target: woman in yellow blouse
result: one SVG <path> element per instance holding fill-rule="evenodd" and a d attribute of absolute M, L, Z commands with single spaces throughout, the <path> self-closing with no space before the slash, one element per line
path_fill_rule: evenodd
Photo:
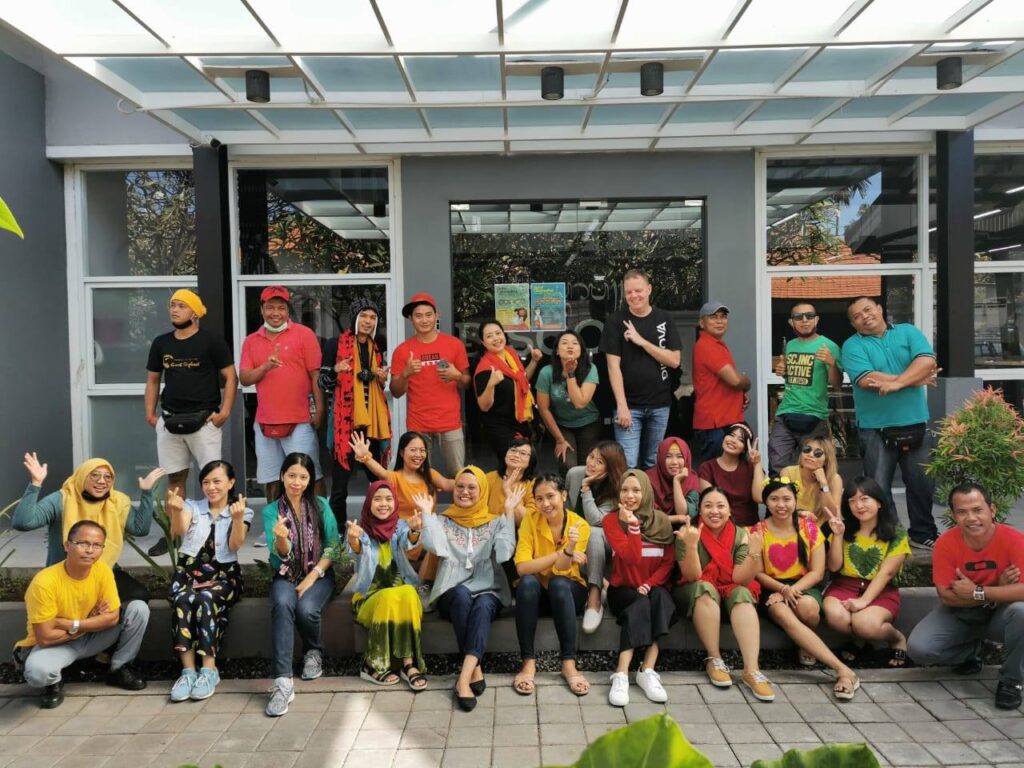
<path fill-rule="evenodd" d="M 796 480 L 800 488 L 797 502 L 798 508 L 813 513 L 820 529 L 825 530 L 830 522 L 826 509 L 839 510 L 843 493 L 843 481 L 838 471 L 834 445 L 830 439 L 808 436 L 799 441 L 798 464 L 784 468 L 779 474 Z"/>
<path fill-rule="evenodd" d="M 834 689 L 836 699 L 851 700 L 861 683 L 857 675 L 833 653 L 815 631 L 821 617 L 821 592 L 818 586 L 824 577 L 825 555 L 823 536 L 812 518 L 800 515 L 797 508 L 798 484 L 788 477 L 771 477 L 764 483 L 763 494 L 768 516 L 750 530 L 762 535 L 763 571 L 755 576 L 762 587 L 762 603 L 769 617 L 784 630 L 803 653 L 831 668 L 837 677 Z"/>
<path fill-rule="evenodd" d="M 542 613 L 552 616 L 560 646 L 561 672 L 570 690 L 578 696 L 586 695 L 590 689 L 589 683 L 576 666 L 577 617 L 582 613 L 587 595 L 586 583 L 579 568 L 587 562 L 585 553 L 590 534 L 590 527 L 584 519 L 564 507 L 567 496 L 561 475 L 545 474 L 535 480 L 533 492 L 536 509 L 522 518 L 514 560 L 520 580 L 516 589 L 515 619 L 523 666 L 513 682 L 514 691 L 522 695 L 533 694 L 536 663 L 534 643 L 538 619 Z M 521 488 L 511 492 L 510 499 L 521 492 Z"/>
<path fill-rule="evenodd" d="M 503 514 L 506 496 L 510 489 L 525 483 L 525 494 L 522 501 L 515 509 L 515 523 L 518 528 L 525 516 L 536 511 L 533 489 L 537 460 L 536 451 L 528 439 L 516 437 L 511 441 L 505 454 L 503 470 L 495 470 L 487 473 L 487 480 L 489 485 L 488 506 L 493 515 Z"/>

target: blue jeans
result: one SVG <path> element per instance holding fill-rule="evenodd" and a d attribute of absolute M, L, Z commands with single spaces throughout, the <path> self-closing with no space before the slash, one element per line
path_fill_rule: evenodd
<path fill-rule="evenodd" d="M 627 467 L 634 468 L 647 468 L 656 466 L 658 444 L 664 439 L 670 415 L 670 406 L 656 407 L 630 408 L 632 426 L 627 430 L 615 424 L 614 433 L 616 441 L 620 443 L 624 451 Z"/>
<path fill-rule="evenodd" d="M 482 660 L 486 649 L 492 621 L 496 618 L 501 609 L 501 604 L 497 596 L 491 593 L 484 593 L 474 597 L 464 585 L 457 585 L 442 594 L 438 600 L 438 610 L 441 618 L 450 621 L 453 625 L 460 655 L 470 655 Z"/>
<path fill-rule="evenodd" d="M 577 617 L 582 611 L 587 595 L 587 587 L 564 576 L 551 576 L 546 589 L 535 574 L 521 577 L 516 590 L 515 622 L 522 659 L 536 659 L 534 644 L 538 620 L 542 613 L 551 615 L 559 642 L 560 660 L 576 659 Z"/>
<path fill-rule="evenodd" d="M 303 651 L 316 650 L 322 651 L 321 630 L 321 612 L 333 594 L 335 585 L 333 570 L 328 570 L 326 576 L 318 580 L 299 598 L 294 584 L 282 577 L 276 576 L 271 584 L 270 595 L 272 626 L 272 677 L 291 677 L 293 668 L 294 634 L 297 628 L 303 644 Z"/>
<path fill-rule="evenodd" d="M 864 458 L 864 470 L 866 475 L 872 477 L 888 495 L 888 503 L 895 509 L 891 488 L 897 465 L 899 466 L 906 489 L 910 538 L 919 541 L 937 537 L 938 533 L 932 510 L 933 505 L 934 483 L 924 472 L 924 466 L 929 460 L 930 443 L 927 436 L 919 447 L 907 452 L 899 452 L 885 445 L 880 429 L 870 429 L 860 428 L 859 438 Z"/>
<path fill-rule="evenodd" d="M 722 443 L 725 433 L 725 427 L 720 427 L 708 430 L 694 430 L 695 441 L 696 445 L 698 462 L 702 463 L 716 458 L 722 454 Z"/>

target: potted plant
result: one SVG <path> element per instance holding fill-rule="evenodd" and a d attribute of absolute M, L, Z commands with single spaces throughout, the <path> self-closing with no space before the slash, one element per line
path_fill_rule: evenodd
<path fill-rule="evenodd" d="M 959 409 L 943 419 L 935 433 L 937 438 L 925 472 L 936 480 L 936 496 L 944 501 L 954 486 L 965 481 L 973 481 L 984 487 L 991 495 L 999 522 L 1004 520 L 1007 512 L 1024 492 L 1024 420 L 1005 400 L 1000 389 L 985 388 L 972 394 Z M 947 510 L 946 524 L 953 524 Z"/>

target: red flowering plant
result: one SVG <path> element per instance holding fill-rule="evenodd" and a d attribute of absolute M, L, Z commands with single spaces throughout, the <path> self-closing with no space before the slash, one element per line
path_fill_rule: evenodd
<path fill-rule="evenodd" d="M 995 506 L 998 520 L 1003 521 L 1008 511 L 1024 493 L 1024 422 L 1019 413 L 1006 402 L 1000 389 L 985 388 L 972 394 L 961 408 L 944 418 L 935 434 L 937 439 L 925 472 L 936 480 L 936 496 L 944 500 L 953 486 L 966 481 L 976 482 L 988 490 Z M 947 525 L 953 524 L 948 512 L 945 517 Z"/>

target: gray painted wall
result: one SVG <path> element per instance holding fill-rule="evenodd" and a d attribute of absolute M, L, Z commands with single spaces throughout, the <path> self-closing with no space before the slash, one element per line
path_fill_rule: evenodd
<path fill-rule="evenodd" d="M 726 338 L 740 369 L 754 378 L 753 403 L 746 413 L 752 424 L 756 420 L 758 388 L 755 360 L 755 217 L 754 156 L 752 152 L 722 153 L 689 153 L 540 155 L 520 157 L 478 156 L 451 158 L 433 157 L 403 158 L 401 164 L 404 283 L 407 296 L 424 290 L 438 299 L 442 328 L 451 331 L 452 307 L 451 266 L 448 205 L 450 201 L 558 199 L 591 199 L 641 197 L 705 197 L 707 201 L 707 294 L 731 307 L 731 330 Z M 684 339 L 684 361 L 692 355 L 692 339 Z"/>
<path fill-rule="evenodd" d="M 28 479 L 21 460 L 25 450 L 35 450 L 50 467 L 46 489 L 55 490 L 72 469 L 65 230 L 62 169 L 45 158 L 44 77 L 0 52 L 0 80 L 4 85 L 4 103 L 11 108 L 0 109 L 0 194 L 13 211 L 26 236 L 24 242 L 6 231 L 0 232 L 0 256 L 5 284 L 19 289 L 2 292 L 6 327 L 0 337 L 0 360 L 2 364 L 2 395 L 0 399 L 0 421 L 4 436 L 0 443 L 0 506 L 20 496 Z"/>

